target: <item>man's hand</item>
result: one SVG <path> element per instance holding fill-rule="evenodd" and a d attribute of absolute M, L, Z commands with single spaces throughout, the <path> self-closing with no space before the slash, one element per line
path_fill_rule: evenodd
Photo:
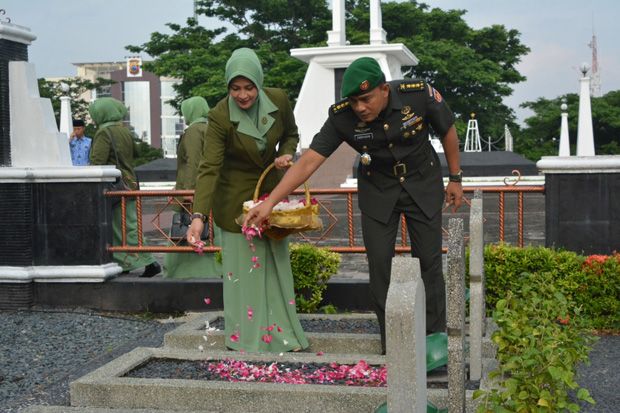
<path fill-rule="evenodd" d="M 445 198 L 446 206 L 452 205 L 452 211 L 453 213 L 457 211 L 461 205 L 463 200 L 463 193 L 462 184 L 459 182 L 449 182 L 446 188 L 445 193 L 446 194 Z"/>
<path fill-rule="evenodd" d="M 196 244 L 201 241 L 201 235 L 203 231 L 204 227 L 204 222 L 199 218 L 194 218 L 187 232 L 186 237 L 189 244 L 193 246 L 197 246 Z"/>
<path fill-rule="evenodd" d="M 247 227 L 254 225 L 261 228 L 266 224 L 273 208 L 274 207 L 265 200 L 261 203 L 253 208 L 249 210 L 245 217 L 243 225 Z"/>
<path fill-rule="evenodd" d="M 288 154 L 286 154 L 276 158 L 274 161 L 275 167 L 278 169 L 284 169 L 292 165 L 292 155 Z"/>

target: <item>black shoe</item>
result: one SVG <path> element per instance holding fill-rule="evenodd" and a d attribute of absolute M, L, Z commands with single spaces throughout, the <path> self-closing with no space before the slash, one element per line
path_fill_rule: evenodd
<path fill-rule="evenodd" d="M 146 266 L 144 271 L 140 276 L 140 278 L 149 278 L 154 276 L 160 273 L 161 271 L 161 267 L 158 262 L 154 262 Z"/>

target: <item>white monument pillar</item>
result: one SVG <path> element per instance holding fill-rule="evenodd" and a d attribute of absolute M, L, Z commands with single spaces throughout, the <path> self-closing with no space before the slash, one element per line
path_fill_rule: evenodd
<path fill-rule="evenodd" d="M 328 36 L 327 42 L 328 46 L 342 46 L 346 45 L 345 4 L 345 0 L 332 0 L 332 30 L 327 32 Z"/>
<path fill-rule="evenodd" d="M 559 151 L 558 156 L 570 156 L 569 133 L 568 124 L 568 120 L 567 105 L 563 102 L 561 106 L 562 113 L 561 114 L 561 127 L 560 136 Z"/>
<path fill-rule="evenodd" d="M 65 95 L 65 96 L 60 97 L 61 104 L 60 111 L 60 122 L 59 131 L 67 135 L 69 139 L 72 132 L 72 119 L 71 102 L 70 97 Z M 61 88 L 64 93 L 69 93 L 69 87 L 66 83 L 62 83 Z"/>
<path fill-rule="evenodd" d="M 595 154 L 590 97 L 590 78 L 586 76 L 589 69 L 586 63 L 581 65 L 581 69 L 583 76 L 580 80 L 580 92 L 579 111 L 578 124 L 577 147 L 577 156 L 594 156 Z"/>
<path fill-rule="evenodd" d="M 505 151 L 509 151 L 512 152 L 513 150 L 513 145 L 514 139 L 509 129 L 507 124 L 505 124 L 504 127 L 505 150 Z"/>
<path fill-rule="evenodd" d="M 382 21 L 381 4 L 380 0 L 370 0 L 370 45 L 387 44 L 386 33 L 382 26 Z"/>

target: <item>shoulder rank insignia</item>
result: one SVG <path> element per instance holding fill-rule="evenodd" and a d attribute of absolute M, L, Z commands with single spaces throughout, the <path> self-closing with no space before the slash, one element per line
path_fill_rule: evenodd
<path fill-rule="evenodd" d="M 349 108 L 349 101 L 347 100 L 343 100 L 332 105 L 332 110 L 334 114 L 337 114 L 344 111 L 345 109 Z"/>
<path fill-rule="evenodd" d="M 425 84 L 423 81 L 419 80 L 407 80 L 400 83 L 399 88 L 398 88 L 400 92 L 406 92 L 421 91 L 425 89 Z"/>

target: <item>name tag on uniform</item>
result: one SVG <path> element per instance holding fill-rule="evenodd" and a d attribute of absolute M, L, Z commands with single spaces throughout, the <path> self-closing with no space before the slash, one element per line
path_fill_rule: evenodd
<path fill-rule="evenodd" d="M 360 141 L 364 140 L 373 139 L 373 133 L 364 133 L 362 134 L 355 134 L 354 136 L 354 140 L 356 141 Z"/>

